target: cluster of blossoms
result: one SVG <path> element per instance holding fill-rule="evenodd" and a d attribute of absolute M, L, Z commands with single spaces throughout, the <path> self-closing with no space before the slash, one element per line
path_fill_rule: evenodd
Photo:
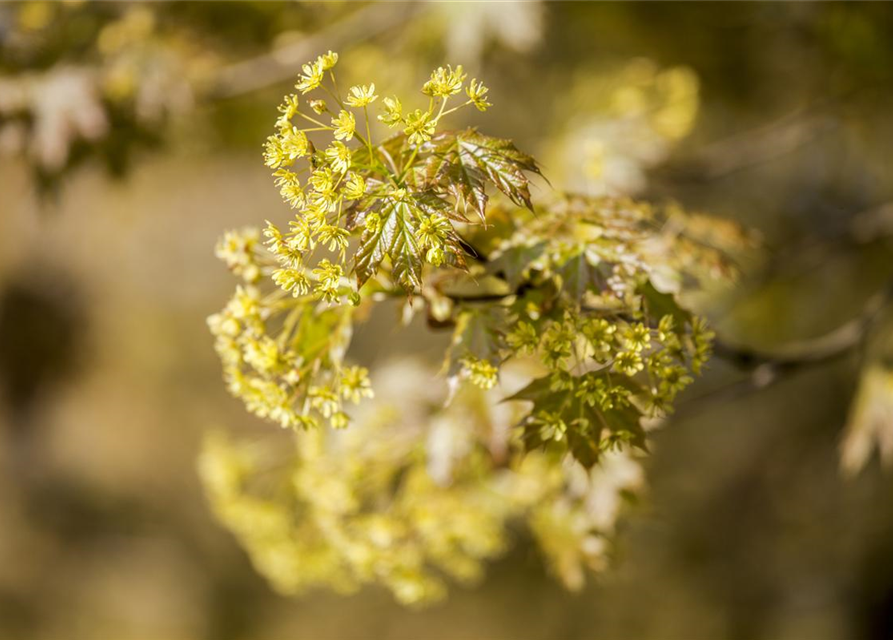
<path fill-rule="evenodd" d="M 443 595 L 443 576 L 472 581 L 482 573 L 482 563 L 506 548 L 505 531 L 511 521 L 525 520 L 557 575 L 571 588 L 582 586 L 585 567 L 600 568 L 622 491 L 635 487 L 635 472 L 616 482 L 607 471 L 619 460 L 633 466 L 634 448 L 645 449 L 644 416 L 664 415 L 709 358 L 713 333 L 680 302 L 689 285 L 731 275 L 729 253 L 746 242 L 735 227 L 709 223 L 672 206 L 659 210 L 633 200 L 563 196 L 534 211 L 527 176 L 540 172 L 535 161 L 510 143 L 472 130 L 439 131 L 441 119 L 462 106 L 489 107 L 486 88 L 458 67 L 437 68 L 422 88 L 428 109 L 405 110 L 398 97 L 382 98 L 379 122 L 396 133 L 374 144 L 368 110 L 379 101 L 374 84 L 352 86 L 342 101 L 332 72 L 339 58 L 331 52 L 304 66 L 294 94 L 286 96 L 264 154 L 285 202 L 296 212 L 286 229 L 269 222 L 264 230 L 231 231 L 218 243 L 217 254 L 243 282 L 224 310 L 208 319 L 230 391 L 255 414 L 296 430 L 297 451 L 271 470 L 241 447 L 219 440 L 208 443 L 201 470 L 217 514 L 240 538 L 258 567 L 282 593 L 295 593 L 318 584 L 349 592 L 370 581 L 386 585 L 402 603 L 424 602 Z M 453 339 L 447 358 L 451 405 L 443 409 L 424 373 L 403 371 L 391 379 L 392 398 L 361 404 L 373 394 L 367 369 L 344 364 L 354 324 L 366 317 L 374 303 L 387 297 L 407 297 L 406 311 L 427 310 L 431 325 L 453 327 Z M 498 387 L 515 366 L 528 367 L 508 408 L 497 409 Z M 252 483 L 255 476 L 284 473 L 281 482 Z M 465 88 L 465 101 L 448 108 L 448 102 Z M 607 515 L 593 505 L 611 504 Z M 313 428 L 327 422 L 338 431 Z M 491 204 L 494 189 L 504 196 Z M 303 97 L 316 90 L 325 97 Z"/>
<path fill-rule="evenodd" d="M 424 271 L 443 266 L 465 268 L 464 248 L 455 228 L 475 224 L 465 215 L 469 206 L 482 220 L 487 198 L 485 184 L 496 187 L 518 203 L 530 203 L 525 171 L 538 171 L 534 162 L 507 141 L 483 136 L 475 131 L 437 132 L 442 118 L 465 106 L 488 109 L 487 88 L 476 79 L 467 83 L 462 67 L 438 68 L 422 88 L 429 107 L 405 112 L 397 96 L 384 98 L 378 121 L 397 132 L 379 145 L 373 142 L 369 111 L 379 101 L 374 84 L 352 86 L 342 100 L 333 74 L 339 55 L 330 51 L 304 66 L 293 93 L 284 97 L 275 126 L 264 147 L 264 157 L 282 197 L 295 213 L 286 229 L 269 221 L 262 234 L 253 228 L 226 233 L 215 252 L 244 283 L 223 311 L 209 319 L 230 391 L 244 401 L 249 411 L 287 427 L 311 427 L 325 420 L 338 429 L 349 422 L 341 403 L 372 395 L 367 378 L 342 363 L 349 341 L 354 307 L 372 300 L 368 293 L 419 293 Z M 449 106 L 464 87 L 465 99 Z"/>
<path fill-rule="evenodd" d="M 483 111 L 488 107 L 486 86 L 474 79 L 465 88 L 467 100 L 447 110 L 448 102 L 464 88 L 466 76 L 461 66 L 436 69 L 421 90 L 429 99 L 428 108 L 404 112 L 403 104 L 397 96 L 383 98 L 379 121 L 389 129 L 397 129 L 398 135 L 379 146 L 373 142 L 369 109 L 379 98 L 374 84 L 352 86 L 344 99 L 338 94 L 334 71 L 339 56 L 331 51 L 304 65 L 295 93 L 287 95 L 280 106 L 275 133 L 266 140 L 264 156 L 282 196 L 296 214 L 286 231 L 269 222 L 265 233 L 268 245 L 280 264 L 273 276 L 276 283 L 296 297 L 312 294 L 330 303 L 359 302 L 359 288 L 379 271 L 384 258 L 389 256 L 399 284 L 410 292 L 421 283 L 420 259 L 437 267 L 451 259 L 457 263 L 458 242 L 448 218 L 456 218 L 456 203 L 438 196 L 435 184 L 419 185 L 419 173 L 425 158 L 433 153 L 431 142 L 443 117 L 469 104 Z M 363 236 L 352 266 L 347 253 L 352 235 Z M 304 94 L 320 90 L 326 96 L 305 101 L 310 114 L 301 109 Z M 326 148 L 318 147 L 311 138 L 330 135 Z M 326 258 L 313 257 L 317 247 L 329 252 Z M 348 281 L 352 271 L 357 285 Z M 358 116 L 364 125 L 358 130 Z M 306 266 L 316 259 L 316 267 Z"/>
<path fill-rule="evenodd" d="M 512 398 L 534 403 L 522 422 L 527 448 L 553 447 L 571 452 L 583 465 L 594 465 L 607 450 L 629 445 L 645 448 L 645 435 L 640 418 L 671 413 L 676 396 L 700 374 L 711 353 L 713 333 L 677 300 L 683 286 L 733 275 L 728 253 L 749 243 L 737 228 L 705 225 L 703 217 L 687 214 L 675 205 L 660 209 L 627 199 L 563 197 L 533 213 L 514 208 L 490 211 L 493 228 L 472 230 L 467 239 L 488 257 L 470 273 L 441 278 L 428 297 L 433 313 L 439 299 L 453 300 L 439 316 L 455 318 L 456 328 L 448 366 L 450 374 L 487 390 L 498 383 L 500 366 L 519 357 L 539 363 L 543 375 Z M 471 278 L 480 285 L 478 296 L 451 298 L 451 291 L 465 291 Z"/>
<path fill-rule="evenodd" d="M 555 455 L 535 451 L 521 457 L 518 439 L 511 429 L 519 410 L 505 411 L 496 390 L 486 393 L 469 386 L 461 391 L 446 410 L 437 410 L 443 400 L 428 382 L 433 372 L 406 360 L 379 371 L 377 403 L 361 405 L 354 424 L 347 431 L 329 432 L 313 430 L 296 434 L 296 447 L 283 447 L 280 442 L 238 444 L 218 436 L 207 439 L 201 459 L 201 476 L 216 513 L 244 544 L 255 565 L 279 592 L 293 595 L 321 585 L 348 594 L 369 583 L 383 584 L 401 603 L 419 605 L 445 596 L 445 577 L 467 583 L 481 579 L 485 562 L 501 555 L 509 546 L 511 528 L 526 523 L 551 569 L 568 588 L 577 589 L 584 585 L 586 571 L 604 568 L 610 548 L 608 540 L 626 494 L 641 489 L 642 475 L 639 465 L 625 453 L 610 453 L 602 466 L 588 471 Z M 509 464 L 492 464 L 498 458 Z M 261 475 L 268 481 L 254 482 Z"/>
<path fill-rule="evenodd" d="M 343 363 L 343 354 L 350 337 L 350 307 L 318 308 L 312 305 L 293 306 L 280 290 L 264 296 L 256 286 L 239 286 L 225 308 L 207 320 L 215 341 L 215 348 L 223 364 L 225 380 L 231 393 L 244 401 L 247 409 L 260 417 L 275 421 L 285 428 L 309 428 L 319 426 L 321 419 L 327 420 L 333 428 L 342 428 L 348 426 L 349 418 L 343 407 L 345 402 L 356 403 L 373 395 L 367 369 L 357 366 L 348 366 Z M 284 301 L 290 310 L 284 318 L 278 317 Z M 277 331 L 272 332 L 269 327 L 278 320 Z"/>

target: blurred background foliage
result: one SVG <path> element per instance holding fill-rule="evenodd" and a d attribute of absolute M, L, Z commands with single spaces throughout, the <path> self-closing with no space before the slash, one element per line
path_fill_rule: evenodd
<path fill-rule="evenodd" d="M 893 481 L 872 456 L 876 447 L 889 460 L 893 427 L 889 299 L 893 224 L 893 8 L 889 4 L 813 3 L 153 3 L 27 2 L 0 6 L 0 638 L 238 639 L 259 638 L 893 638 Z M 686 207 L 743 223 L 761 234 L 763 249 L 731 293 L 700 302 L 724 344 L 706 376 L 684 394 L 677 413 L 654 437 L 653 455 L 644 462 L 648 488 L 618 522 L 611 569 L 573 595 L 548 578 L 542 558 L 522 533 L 476 588 L 453 587 L 449 599 L 423 611 L 405 610 L 380 588 L 346 598 L 324 592 L 293 600 L 274 594 L 230 535 L 213 520 L 195 473 L 203 432 L 221 427 L 249 438 L 270 432 L 226 394 L 203 319 L 230 293 L 231 278 L 213 257 L 214 242 L 224 228 L 258 223 L 283 209 L 259 156 L 273 110 L 303 62 L 328 49 L 342 52 L 345 72 L 399 93 L 421 85 L 432 66 L 457 62 L 488 82 L 495 108 L 474 122 L 541 158 L 546 175 L 559 188 L 678 201 Z M 387 312 L 357 337 L 357 356 L 374 366 L 405 357 L 437 363 L 445 344 L 414 325 L 401 330 Z"/>

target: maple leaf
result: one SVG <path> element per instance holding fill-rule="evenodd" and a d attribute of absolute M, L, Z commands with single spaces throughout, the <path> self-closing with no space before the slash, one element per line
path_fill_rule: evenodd
<path fill-rule="evenodd" d="M 420 287 L 421 281 L 422 259 L 417 238 L 419 217 L 422 213 L 411 198 L 401 199 L 387 197 L 379 199 L 371 209 L 380 216 L 380 222 L 373 228 L 367 228 L 362 234 L 359 247 L 355 257 L 355 270 L 358 286 L 362 286 L 367 280 L 377 274 L 385 257 L 390 258 L 393 278 L 407 291 L 411 292 Z"/>
<path fill-rule="evenodd" d="M 541 175 L 540 169 L 533 158 L 517 149 L 510 140 L 491 137 L 480 133 L 473 128 L 455 133 L 443 133 L 433 141 L 433 151 L 427 162 L 425 172 L 427 183 L 434 185 L 442 185 L 445 190 L 453 195 L 468 208 L 473 209 L 484 222 L 488 197 L 485 186 L 488 181 L 509 197 L 515 204 L 532 210 L 528 179 L 524 171 Z"/>
<path fill-rule="evenodd" d="M 666 315 L 672 316 L 679 326 L 684 326 L 691 323 L 692 319 L 692 313 L 680 306 L 673 294 L 662 292 L 655 288 L 651 281 L 647 280 L 638 287 L 637 291 L 643 298 L 647 311 L 652 317 L 660 318 Z"/>
<path fill-rule="evenodd" d="M 448 377 L 455 377 L 461 367 L 460 362 L 465 356 L 471 356 L 476 359 L 497 363 L 502 360 L 501 351 L 504 346 L 503 327 L 506 326 L 507 310 L 502 307 L 490 307 L 482 309 L 468 309 L 463 311 L 457 319 L 452 345 L 448 351 L 445 366 Z"/>
<path fill-rule="evenodd" d="M 507 282 L 513 289 L 517 289 L 526 277 L 526 273 L 532 262 L 541 257 L 549 245 L 545 240 L 529 245 L 522 245 L 510 247 L 501 251 L 499 255 L 487 262 L 487 268 L 490 273 L 501 274 Z"/>

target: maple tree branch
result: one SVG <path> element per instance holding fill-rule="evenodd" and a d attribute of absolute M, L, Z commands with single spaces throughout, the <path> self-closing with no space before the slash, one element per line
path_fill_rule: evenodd
<path fill-rule="evenodd" d="M 818 338 L 790 344 L 777 351 L 765 351 L 731 343 L 720 339 L 715 342 L 714 349 L 715 356 L 750 374 L 746 378 L 688 400 L 686 404 L 720 396 L 734 397 L 753 390 L 765 388 L 777 382 L 785 376 L 841 359 L 864 347 L 870 332 L 880 315 L 893 301 L 893 280 L 886 287 L 870 298 L 859 315 L 836 329 Z"/>

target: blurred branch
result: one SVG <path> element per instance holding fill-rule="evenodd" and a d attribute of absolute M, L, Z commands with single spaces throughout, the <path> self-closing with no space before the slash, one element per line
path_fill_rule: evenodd
<path fill-rule="evenodd" d="M 301 64 L 322 52 L 374 37 L 408 20 L 417 10 L 415 3 L 372 3 L 353 12 L 339 21 L 311 36 L 263 55 L 236 63 L 222 69 L 203 93 L 208 98 L 229 98 L 252 92 L 292 78 L 300 68 Z"/>
<path fill-rule="evenodd" d="M 827 105 L 823 103 L 790 113 L 776 120 L 708 144 L 688 158 L 662 170 L 669 178 L 696 181 L 715 180 L 764 163 L 794 152 L 809 144 L 839 126 L 839 120 L 827 112 Z"/>
<path fill-rule="evenodd" d="M 714 354 L 737 368 L 750 372 L 748 378 L 719 389 L 714 390 L 693 400 L 701 400 L 709 396 L 735 394 L 749 390 L 768 387 L 783 377 L 811 367 L 828 363 L 844 357 L 863 347 L 871 330 L 880 314 L 893 300 L 893 282 L 871 297 L 858 316 L 827 334 L 815 339 L 793 343 L 778 351 L 762 351 L 717 339 Z"/>

